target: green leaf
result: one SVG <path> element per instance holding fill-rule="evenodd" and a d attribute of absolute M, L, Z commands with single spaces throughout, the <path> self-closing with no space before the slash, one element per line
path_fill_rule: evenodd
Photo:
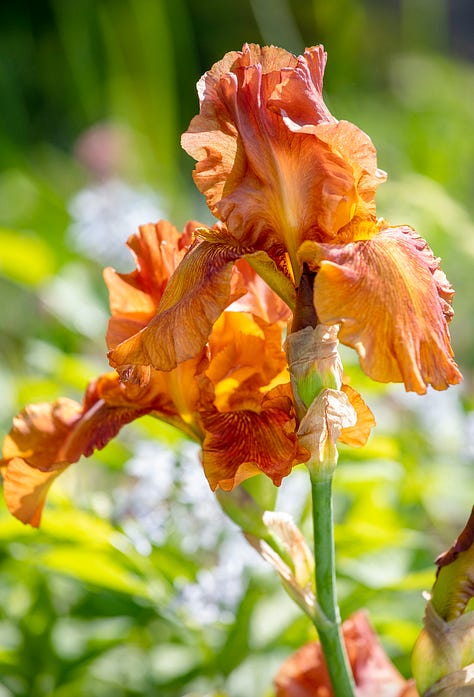
<path fill-rule="evenodd" d="M 150 594 L 147 582 L 130 572 L 107 552 L 74 546 L 57 546 L 36 556 L 35 562 L 50 569 L 69 575 L 88 583 L 111 590 L 118 591 L 150 599 Z"/>
<path fill-rule="evenodd" d="M 41 239 L 33 235 L 19 232 L 5 228 L 0 228 L 0 274 L 14 281 L 31 286 L 37 286 L 54 273 L 56 265 L 54 256 L 49 246 Z"/>

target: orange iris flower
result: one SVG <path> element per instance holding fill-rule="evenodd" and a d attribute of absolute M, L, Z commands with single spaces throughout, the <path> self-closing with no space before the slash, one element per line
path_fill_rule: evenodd
<path fill-rule="evenodd" d="M 10 511 L 24 522 L 38 526 L 49 487 L 58 475 L 81 457 L 105 446 L 123 426 L 147 413 L 174 425 L 202 444 L 204 470 L 211 487 L 228 490 L 253 474 L 265 472 L 277 486 L 294 465 L 307 459 L 308 452 L 298 444 L 296 423 L 285 354 L 282 348 L 282 332 L 290 315 L 287 308 L 244 261 L 232 271 L 230 299 L 237 299 L 215 324 L 206 346 L 195 355 L 167 373 L 143 366 L 128 372 L 126 383 L 114 370 L 89 383 L 82 404 L 64 397 L 52 403 L 30 405 L 15 417 L 11 431 L 3 441 L 2 459 L 5 498 Z M 181 235 L 168 222 L 144 226 L 127 241 L 137 263 L 137 269 L 126 275 L 107 268 L 104 274 L 109 290 L 112 315 L 107 332 L 107 342 L 110 348 L 146 326 L 155 313 L 169 278 L 191 243 L 197 224 L 189 223 Z"/>
<path fill-rule="evenodd" d="M 219 223 L 211 230 L 202 230 L 170 280 L 153 319 L 137 333 L 117 344 L 109 353 L 111 365 L 126 375 L 133 366 L 148 365 L 165 371 L 198 354 L 207 341 L 213 325 L 232 299 L 232 267 L 244 257 L 292 309 L 304 263 L 316 273 L 313 299 L 317 317 L 323 324 L 340 326 L 339 340 L 357 350 L 363 370 L 373 379 L 384 382 L 404 382 L 406 389 L 423 394 L 429 384 L 439 390 L 462 380 L 453 357 L 447 325 L 451 318 L 453 291 L 426 242 L 409 226 L 394 227 L 376 217 L 375 190 L 386 174 L 377 168 L 375 148 L 367 135 L 351 123 L 334 119 L 321 97 L 326 54 L 321 46 L 313 47 L 297 58 L 281 48 L 244 45 L 242 51 L 227 53 L 198 83 L 200 110 L 181 139 L 184 149 L 197 160 L 193 178 Z"/>

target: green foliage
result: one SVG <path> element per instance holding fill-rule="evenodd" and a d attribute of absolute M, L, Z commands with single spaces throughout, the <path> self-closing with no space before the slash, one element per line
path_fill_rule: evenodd
<path fill-rule="evenodd" d="M 411 222 L 429 241 L 457 291 L 452 339 L 466 378 L 465 388 L 423 398 L 407 398 L 400 389 L 370 384 L 345 351 L 344 368 L 371 406 L 380 424 L 367 447 L 360 451 L 343 450 L 335 479 L 339 588 L 343 617 L 365 605 L 390 654 L 405 674 L 424 608 L 421 591 L 432 587 L 434 558 L 456 538 L 472 504 L 472 451 L 465 446 L 472 409 L 472 332 L 473 262 L 472 185 L 473 178 L 472 105 L 473 65 L 443 53 L 447 23 L 432 34 L 416 16 L 421 3 L 404 3 L 400 17 L 388 4 L 361 1 L 271 3 L 291 11 L 292 26 L 272 23 L 263 0 L 235 4 L 185 1 L 86 0 L 78 3 L 50 2 L 5 3 L 0 20 L 0 97 L 2 105 L 0 196 L 0 353 L 0 422 L 2 435 L 9 430 L 12 415 L 25 404 L 66 395 L 80 400 L 88 379 L 107 368 L 103 338 L 107 320 L 106 294 L 101 281 L 102 262 L 119 266 L 115 258 L 86 254 L 69 231 L 72 198 L 78 191 L 99 186 L 102 180 L 77 154 L 77 138 L 98 122 L 121 126 L 127 142 L 111 173 L 136 191 L 145 183 L 157 191 L 164 213 L 179 225 L 188 218 L 208 219 L 191 183 L 191 163 L 179 150 L 179 137 L 198 108 L 193 83 L 216 60 L 245 41 L 285 43 L 293 51 L 323 41 L 329 52 L 326 88 L 329 105 L 338 117 L 351 119 L 370 134 L 378 149 L 380 166 L 390 172 L 390 181 L 379 189 L 379 212 L 395 223 Z M 271 679 L 286 655 L 314 637 L 313 630 L 256 558 L 244 565 L 238 529 L 226 525 L 195 459 L 191 462 L 181 437 L 173 428 L 146 417 L 89 461 L 78 463 L 55 486 L 39 532 L 24 527 L 1 509 L 0 527 L 0 697 L 65 697 L 88 694 L 98 697 L 234 697 L 271 695 Z M 290 511 L 307 534 L 310 528 L 307 478 L 301 466 L 283 483 L 276 506 Z M 143 444 L 153 451 L 157 472 L 172 472 L 172 483 L 151 479 L 130 465 L 141 458 Z M 249 481 L 248 489 L 267 509 L 275 506 L 275 489 L 260 477 Z"/>

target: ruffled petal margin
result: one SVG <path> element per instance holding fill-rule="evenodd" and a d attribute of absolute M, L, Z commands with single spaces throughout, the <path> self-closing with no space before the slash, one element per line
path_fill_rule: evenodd
<path fill-rule="evenodd" d="M 109 363 L 126 379 L 132 365 L 151 366 L 158 370 L 170 371 L 178 364 L 197 355 L 206 343 L 213 325 L 226 306 L 245 292 L 245 288 L 240 283 L 240 275 L 233 268 L 234 262 L 242 256 L 242 252 L 228 244 L 211 241 L 213 234 L 209 231 L 210 239 L 197 240 L 183 259 L 169 281 L 157 309 L 157 313 L 145 328 L 120 344 L 109 353 Z"/>
<path fill-rule="evenodd" d="M 27 407 L 14 418 L 12 430 L 4 439 L 1 464 L 5 485 L 5 495 L 8 508 L 18 519 L 38 527 L 47 491 L 55 478 L 71 464 L 77 462 L 81 456 L 90 456 L 94 450 L 101 450 L 127 424 L 146 414 L 158 415 L 163 419 L 178 426 L 192 437 L 199 438 L 200 434 L 194 433 L 192 425 L 192 416 L 199 397 L 198 388 L 194 381 L 195 373 L 206 366 L 207 362 L 200 366 L 199 358 L 185 363 L 172 373 L 159 374 L 152 371 L 147 385 L 123 384 L 115 372 L 103 375 L 89 385 L 82 405 L 72 400 L 61 398 L 55 402 L 31 405 Z M 190 384 L 186 392 L 182 388 L 182 382 Z"/>
<path fill-rule="evenodd" d="M 453 314 L 450 303 L 453 291 L 426 242 L 413 229 L 406 227 L 384 228 L 371 238 L 343 245 L 334 245 L 305 242 L 300 249 L 300 257 L 317 273 L 314 285 L 314 303 L 319 320 L 326 324 L 340 324 L 339 338 L 341 342 L 356 349 L 363 369 L 372 379 L 382 382 L 404 382 L 406 390 L 424 394 L 428 384 L 439 390 L 460 382 L 462 377 L 454 361 L 447 324 Z"/>
<path fill-rule="evenodd" d="M 273 47 L 245 46 L 230 59 L 222 61 L 204 76 L 199 84 L 201 111 L 191 122 L 188 130 L 182 137 L 183 148 L 198 161 L 193 176 L 198 189 L 206 195 L 208 205 L 212 213 L 227 225 L 230 232 L 241 244 L 268 252 L 274 245 L 283 245 L 288 251 L 295 275 L 296 250 L 304 239 L 321 240 L 334 239 L 339 229 L 348 224 L 353 217 L 358 199 L 353 169 L 336 147 L 331 147 L 330 138 L 318 138 L 313 134 L 289 129 L 277 108 L 278 87 L 282 79 L 286 82 L 300 59 Z M 321 100 L 313 113 L 313 122 L 323 111 L 325 119 L 330 117 Z M 317 60 L 321 60 L 320 51 L 317 47 L 315 54 Z"/>
<path fill-rule="evenodd" d="M 292 401 L 286 394 L 286 386 L 279 386 L 268 392 L 262 401 L 260 410 L 243 409 L 236 411 L 220 412 L 216 411 L 201 415 L 206 434 L 203 444 L 203 465 L 205 474 L 213 491 L 218 487 L 228 492 L 250 476 L 261 473 L 266 474 L 278 487 L 283 477 L 289 474 L 293 466 L 308 459 L 308 452 L 299 445 L 295 430 L 296 422 Z"/>
<path fill-rule="evenodd" d="M 181 233 L 169 222 L 162 220 L 157 223 L 140 226 L 137 233 L 130 236 L 127 243 L 136 264 L 136 269 L 130 273 L 122 274 L 109 267 L 104 270 L 104 279 L 109 291 L 110 308 L 112 316 L 108 324 L 106 340 L 108 348 L 112 349 L 120 343 L 139 331 L 153 318 L 167 283 L 170 277 L 193 241 L 195 232 L 201 225 L 194 221 L 188 222 Z"/>
<path fill-rule="evenodd" d="M 343 443 L 352 447 L 361 447 L 365 445 L 370 435 L 372 429 L 376 424 L 374 415 L 370 409 L 364 401 L 359 393 L 347 384 L 342 384 L 341 391 L 345 393 L 350 403 L 356 414 L 357 420 L 355 426 L 343 428 L 339 436 L 338 440 Z"/>

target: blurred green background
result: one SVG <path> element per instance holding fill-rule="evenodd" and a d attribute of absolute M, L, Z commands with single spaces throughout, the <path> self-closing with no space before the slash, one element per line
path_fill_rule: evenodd
<path fill-rule="evenodd" d="M 103 265 L 132 268 L 123 243 L 139 224 L 167 216 L 180 227 L 188 218 L 210 220 L 191 178 L 193 163 L 179 148 L 179 137 L 197 110 L 195 82 L 215 61 L 244 42 L 274 43 L 299 54 L 305 46 L 323 42 L 329 54 L 325 85 L 326 101 L 336 117 L 352 120 L 371 135 L 389 179 L 378 193 L 379 214 L 395 223 L 409 223 L 428 239 L 457 291 L 451 337 L 466 380 L 461 387 L 423 397 L 405 395 L 400 386 L 375 386 L 361 375 L 349 350 L 344 352 L 345 367 L 377 416 L 378 428 L 363 452 L 343 451 L 336 479 L 338 566 L 342 615 L 366 605 L 392 659 L 406 675 L 409 670 L 409 652 L 420 627 L 424 603 L 420 592 L 433 584 L 433 558 L 450 544 L 465 523 L 473 502 L 474 418 L 473 414 L 474 182 L 474 7 L 469 0 L 293 0 L 76 0 L 17 0 L 0 8 L 0 327 L 0 423 L 2 436 L 9 430 L 12 416 L 25 404 L 65 395 L 80 399 L 87 380 L 106 368 L 104 334 L 108 315 L 107 296 L 100 274 Z M 0 510 L 0 697 L 150 696 L 171 697 L 271 697 L 273 677 L 283 659 L 315 633 L 286 598 L 272 575 L 221 514 L 201 472 L 197 452 L 174 431 L 147 418 L 127 429 L 98 455 L 75 466 L 55 484 L 39 533 L 22 525 Z M 282 486 L 277 507 L 290 511 L 309 534 L 307 482 L 301 467 Z"/>

